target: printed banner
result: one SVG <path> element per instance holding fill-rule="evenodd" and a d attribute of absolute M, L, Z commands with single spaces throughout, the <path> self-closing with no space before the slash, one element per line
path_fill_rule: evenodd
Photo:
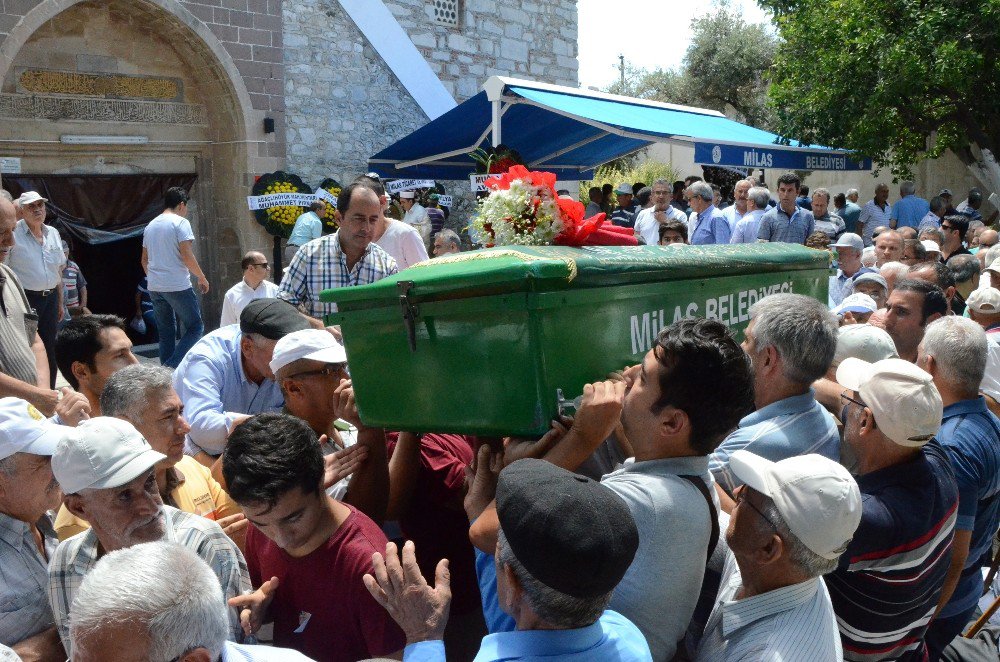
<path fill-rule="evenodd" d="M 439 195 L 438 200 L 438 204 L 443 207 L 451 207 L 453 203 L 453 198 L 449 195 Z"/>
<path fill-rule="evenodd" d="M 470 175 L 471 192 L 484 192 L 488 190 L 483 183 L 488 179 L 493 178 L 500 178 L 502 174 L 478 174 L 474 175 Z"/>
<path fill-rule="evenodd" d="M 277 193 L 259 196 L 248 196 L 247 201 L 250 210 L 255 210 L 264 209 L 281 206 L 289 206 L 308 207 L 317 197 L 313 194 L 309 193 Z"/>
<path fill-rule="evenodd" d="M 821 150 L 807 151 L 784 149 L 780 145 L 753 147 L 719 144 L 707 142 L 695 142 L 695 163 L 706 165 L 793 170 L 868 171 L 872 169 L 871 159 L 855 159 L 852 155 Z"/>
<path fill-rule="evenodd" d="M 319 187 L 315 192 L 315 197 L 318 199 L 323 200 L 327 202 L 335 208 L 337 208 L 337 198 L 331 193 L 325 189 Z"/>
<path fill-rule="evenodd" d="M 385 184 L 386 191 L 391 194 L 406 190 L 413 190 L 423 188 L 433 188 L 436 184 L 435 180 L 419 179 L 403 179 L 390 181 Z"/>

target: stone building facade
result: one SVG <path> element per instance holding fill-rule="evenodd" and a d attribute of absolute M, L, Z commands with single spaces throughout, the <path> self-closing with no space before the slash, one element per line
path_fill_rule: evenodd
<path fill-rule="evenodd" d="M 315 184 L 329 175 L 345 182 L 365 171 L 368 157 L 428 121 L 428 117 L 346 8 L 361 0 L 3 0 L 0 21 L 0 156 L 20 159 L 20 172 L 38 175 L 160 174 L 195 173 L 193 222 L 197 252 L 214 288 L 203 302 L 207 321 L 216 322 L 224 289 L 240 278 L 239 258 L 245 250 L 270 248 L 271 238 L 255 223 L 244 200 L 257 175 L 284 168 Z M 501 6 L 487 0 L 366 0 L 359 6 L 383 5 L 456 103 L 476 93 L 489 75 L 507 75 L 576 86 L 577 82 L 577 21 L 575 0 L 511 0 Z M 138 255 L 121 255 L 116 260 L 138 260 Z"/>

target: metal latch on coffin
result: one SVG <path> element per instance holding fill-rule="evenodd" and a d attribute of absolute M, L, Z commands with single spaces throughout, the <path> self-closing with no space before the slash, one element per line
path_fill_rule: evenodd
<path fill-rule="evenodd" d="M 396 283 L 399 294 L 399 300 L 402 311 L 404 323 L 406 327 L 408 342 L 411 352 L 415 352 L 416 348 L 416 323 L 419 312 L 419 307 L 410 300 L 410 291 L 414 286 L 414 281 L 400 281 Z"/>

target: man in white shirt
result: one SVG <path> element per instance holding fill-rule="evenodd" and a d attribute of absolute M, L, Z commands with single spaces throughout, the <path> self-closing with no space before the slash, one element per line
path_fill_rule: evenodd
<path fill-rule="evenodd" d="M 405 212 L 403 222 L 408 224 L 418 231 L 425 246 L 425 260 L 426 258 L 426 246 L 429 244 L 431 231 L 431 222 L 428 214 L 425 208 L 416 201 L 416 191 L 404 191 L 400 193 L 400 203 Z"/>
<path fill-rule="evenodd" d="M 249 251 L 240 262 L 243 272 L 243 279 L 227 291 L 224 298 L 220 321 L 220 327 L 238 323 L 240 314 L 245 306 L 252 300 L 263 298 L 277 298 L 278 285 L 266 279 L 272 269 L 266 258 L 261 252 Z"/>
<path fill-rule="evenodd" d="M 148 277 L 148 287 L 153 305 L 159 334 L 159 356 L 161 364 L 175 369 L 187 352 L 202 336 L 204 329 L 199 303 L 190 282 L 191 273 L 196 276 L 201 294 L 209 292 L 209 284 L 193 252 L 194 234 L 187 219 L 189 195 L 182 187 L 172 187 L 165 193 L 164 212 L 149 223 L 143 233 L 142 266 Z M 176 340 L 175 314 L 180 319 L 185 331 L 180 340 Z"/>
<path fill-rule="evenodd" d="M 358 178 L 354 181 L 360 183 L 371 189 L 378 196 L 381 207 L 381 217 L 374 235 L 374 242 L 396 261 L 398 269 L 404 269 L 412 265 L 429 259 L 427 247 L 419 229 L 405 222 L 401 222 L 386 216 L 385 212 L 388 207 L 388 198 L 383 184 L 378 180 L 366 175 Z M 424 208 L 418 204 L 414 203 L 410 210 L 420 207 L 429 221 L 429 216 Z"/>
<path fill-rule="evenodd" d="M 47 200 L 34 191 L 28 191 L 21 195 L 16 202 L 20 217 L 14 231 L 15 244 L 11 249 L 6 263 L 15 273 L 20 281 L 28 300 L 38 317 L 38 332 L 46 351 L 49 366 L 49 386 L 54 389 L 56 372 L 55 351 L 55 338 L 63 307 L 62 271 L 66 261 L 58 231 L 45 223 Z"/>
<path fill-rule="evenodd" d="M 667 220 L 676 220 L 687 224 L 687 218 L 685 214 L 671 205 L 672 193 L 672 184 L 663 178 L 654 182 L 651 189 L 651 198 L 653 206 L 643 210 L 637 215 L 634 227 L 634 233 L 636 237 L 641 237 L 647 245 L 657 245 L 659 241 L 659 226 Z"/>
<path fill-rule="evenodd" d="M 766 187 L 753 187 L 747 192 L 746 211 L 740 219 L 736 222 L 729 243 L 756 243 L 759 231 L 760 220 L 767 209 L 770 198 L 770 193 Z"/>

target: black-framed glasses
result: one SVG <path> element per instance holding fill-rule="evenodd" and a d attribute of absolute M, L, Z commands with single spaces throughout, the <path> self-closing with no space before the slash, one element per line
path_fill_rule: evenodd
<path fill-rule="evenodd" d="M 840 396 L 843 406 L 841 410 L 840 419 L 841 423 L 846 427 L 847 423 L 847 414 L 849 403 L 855 404 L 862 408 L 867 408 L 866 404 L 847 395 L 847 391 L 843 391 Z"/>
<path fill-rule="evenodd" d="M 270 266 L 268 262 L 264 262 L 266 263 L 258 263 L 251 265 L 253 266 L 266 268 L 264 269 L 270 268 Z"/>
<path fill-rule="evenodd" d="M 349 374 L 346 364 L 329 364 L 323 368 L 314 370 L 300 372 L 287 376 L 286 379 L 290 379 L 304 376 L 319 375 L 328 375 L 335 376 L 342 370 Z"/>
<path fill-rule="evenodd" d="M 777 531 L 777 526 L 758 508 L 746 497 L 749 489 L 746 485 L 742 485 L 735 491 L 735 502 L 737 505 L 742 504 L 746 504 L 752 509 L 766 522 Z"/>

